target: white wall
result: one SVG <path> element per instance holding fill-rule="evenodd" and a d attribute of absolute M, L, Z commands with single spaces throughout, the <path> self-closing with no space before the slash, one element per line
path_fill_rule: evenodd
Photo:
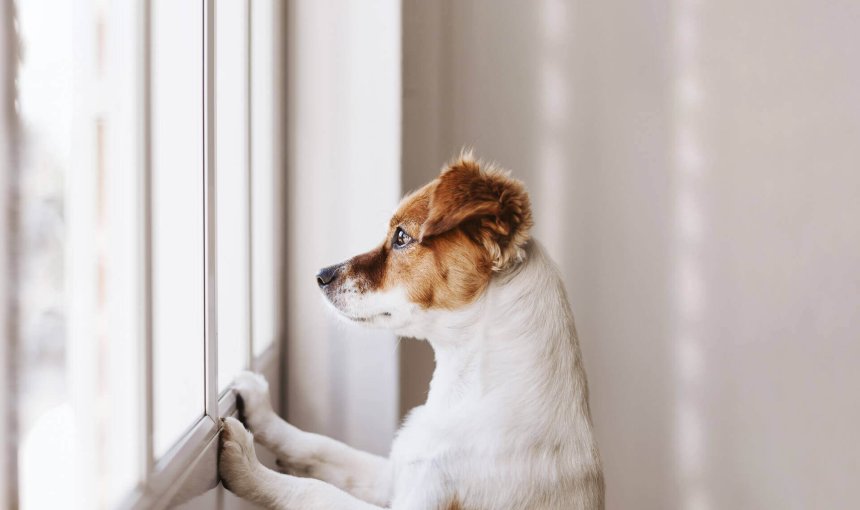
<path fill-rule="evenodd" d="M 605 464 L 609 509 L 854 508 L 860 498 L 860 440 L 860 376 L 855 368 L 860 355 L 860 118 L 859 3 L 852 1 L 778 0 L 610 0 L 605 2 L 488 0 L 420 2 L 404 1 L 404 187 L 411 188 L 433 177 L 443 162 L 463 145 L 474 145 L 478 153 L 514 170 L 531 188 L 537 224 L 535 232 L 562 267 L 575 312 L 592 389 L 592 408 Z M 406 357 L 404 371 L 427 362 Z"/>
<path fill-rule="evenodd" d="M 400 2 L 391 0 L 366 4 L 343 0 L 299 0 L 290 4 L 288 16 L 288 161 L 290 180 L 288 184 L 288 366 L 287 370 L 288 416 L 299 427 L 333 436 L 361 448 L 386 455 L 397 423 L 397 362 L 394 335 L 339 324 L 325 307 L 314 277 L 319 269 L 370 249 L 383 240 L 388 220 L 400 198 Z"/>

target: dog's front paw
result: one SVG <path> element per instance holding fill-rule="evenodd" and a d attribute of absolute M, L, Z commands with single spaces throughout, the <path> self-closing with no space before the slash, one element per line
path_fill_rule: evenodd
<path fill-rule="evenodd" d="M 262 467 L 257 458 L 254 450 L 253 437 L 236 418 L 225 418 L 223 422 L 223 428 L 221 432 L 220 441 L 219 472 L 223 485 L 232 492 L 243 498 L 250 498 L 256 491 L 257 478 Z"/>
<path fill-rule="evenodd" d="M 263 376 L 249 371 L 243 371 L 235 378 L 232 387 L 237 395 L 237 405 L 240 416 L 253 432 L 259 432 L 274 415 L 271 405 L 268 384 Z"/>

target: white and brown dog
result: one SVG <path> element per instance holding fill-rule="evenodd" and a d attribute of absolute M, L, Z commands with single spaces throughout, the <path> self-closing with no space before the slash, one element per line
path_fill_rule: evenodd
<path fill-rule="evenodd" d="M 390 222 L 385 242 L 371 251 L 320 271 L 316 278 L 327 299 L 344 318 L 364 325 L 391 329 L 399 335 L 429 340 L 435 352 L 436 366 L 426 404 L 412 410 L 396 437 L 388 459 L 357 451 L 333 439 L 301 431 L 279 418 L 270 407 L 266 381 L 250 372 L 238 377 L 234 387 L 244 403 L 244 419 L 253 436 L 235 419 L 225 420 L 219 469 L 225 486 L 242 497 L 276 509 L 408 509 L 412 510 L 567 509 L 603 509 L 604 483 L 590 416 L 587 384 L 571 310 L 557 269 L 529 232 L 532 222 L 529 199 L 522 183 L 465 155 L 444 169 L 439 177 L 403 200 Z M 266 469 L 255 457 L 253 439 L 273 450 L 289 475 Z"/>

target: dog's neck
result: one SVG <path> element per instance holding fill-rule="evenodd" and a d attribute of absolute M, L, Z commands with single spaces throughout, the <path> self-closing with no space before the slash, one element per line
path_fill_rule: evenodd
<path fill-rule="evenodd" d="M 530 407 L 529 412 L 570 412 L 571 408 L 589 422 L 587 387 L 572 315 L 561 279 L 555 267 L 538 243 L 530 242 L 524 263 L 507 274 L 497 275 L 481 298 L 465 310 L 443 316 L 445 321 L 437 323 L 427 337 L 434 349 L 437 363 L 427 401 L 427 406 L 473 405 L 502 394 L 505 401 L 520 402 Z M 567 408 L 559 411 L 550 408 L 560 406 Z"/>

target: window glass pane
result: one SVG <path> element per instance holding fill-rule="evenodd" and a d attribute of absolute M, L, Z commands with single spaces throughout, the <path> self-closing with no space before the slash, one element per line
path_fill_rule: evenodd
<path fill-rule="evenodd" d="M 134 486 L 140 475 L 140 356 L 140 219 L 138 147 L 139 63 L 139 11 L 130 3 L 98 3 L 76 0 L 67 2 L 18 2 L 18 29 L 24 50 L 18 70 L 18 111 L 22 140 L 18 251 L 21 258 L 18 345 L 19 397 L 19 492 L 21 508 L 113 508 Z"/>
<path fill-rule="evenodd" d="M 275 268 L 275 231 L 274 202 L 277 185 L 274 164 L 275 109 L 274 86 L 274 5 L 272 0 L 254 0 L 252 4 L 251 16 L 252 30 L 251 42 L 252 124 L 252 182 L 253 298 L 253 352 L 255 356 L 263 353 L 272 345 L 276 333 L 275 322 L 275 307 L 277 286 Z"/>
<path fill-rule="evenodd" d="M 235 0 L 219 0 L 216 4 L 216 112 L 217 266 L 218 370 L 219 388 L 226 387 L 239 370 L 248 366 L 248 358 L 250 337 L 249 228 L 248 115 L 247 3 Z"/>
<path fill-rule="evenodd" d="M 97 185 L 100 195 L 97 223 L 103 226 L 105 234 L 100 245 L 105 261 L 100 278 L 104 283 L 104 291 L 99 293 L 99 302 L 106 316 L 103 324 L 104 334 L 99 335 L 98 350 L 103 351 L 100 362 L 104 372 L 99 379 L 97 399 L 104 399 L 100 405 L 110 409 L 104 415 L 105 429 L 97 432 L 104 442 L 100 451 L 103 466 L 99 474 L 103 481 L 95 487 L 108 487 L 109 492 L 98 496 L 110 508 L 126 497 L 140 476 L 143 407 L 140 400 L 143 369 L 141 361 L 143 321 L 142 293 L 143 271 L 142 242 L 143 238 L 141 144 L 142 131 L 140 119 L 142 91 L 140 86 L 141 68 L 139 42 L 141 38 L 140 9 L 132 2 L 104 3 L 106 26 L 101 52 L 105 57 L 104 121 L 97 133 L 97 147 L 104 147 L 95 160 L 105 162 Z"/>
<path fill-rule="evenodd" d="M 152 217 L 154 424 L 155 456 L 161 456 L 204 412 L 204 337 L 203 142 L 202 133 L 203 117 L 202 2 L 154 0 L 152 4 Z"/>

